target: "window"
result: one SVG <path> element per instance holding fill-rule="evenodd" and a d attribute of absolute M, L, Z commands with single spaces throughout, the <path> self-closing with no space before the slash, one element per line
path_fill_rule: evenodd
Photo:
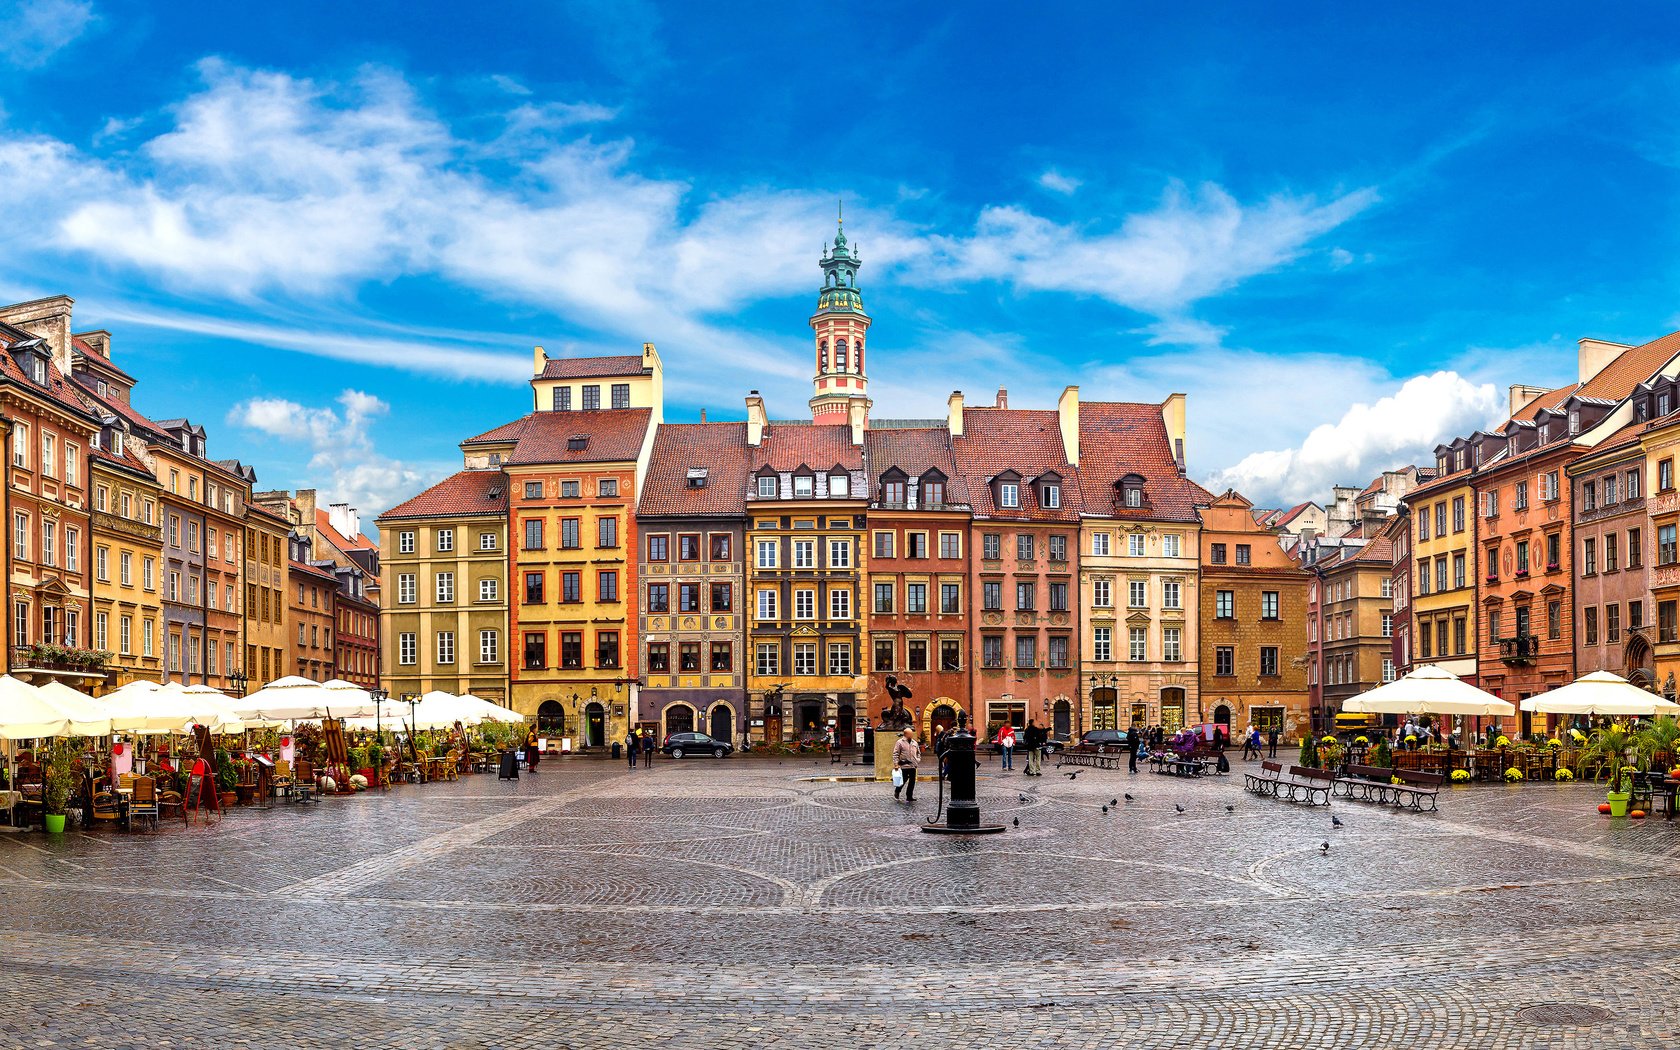
<path fill-rule="evenodd" d="M 1618 502 L 1617 493 L 1617 478 L 1614 474 L 1601 479 L 1601 487 L 1602 503 L 1607 506 L 1612 505 Z"/>
<path fill-rule="evenodd" d="M 1147 608 L 1147 582 L 1143 580 L 1129 580 L 1128 585 L 1128 608 Z"/>
<path fill-rule="evenodd" d="M 850 568 L 851 541 L 847 539 L 835 539 L 829 541 L 829 568 Z M 926 535 L 921 533 L 911 534 L 909 538 L 921 538 L 921 552 L 910 556 L 926 558 Z"/>
<path fill-rule="evenodd" d="M 1147 629 L 1140 627 L 1129 628 L 1129 646 L 1128 659 L 1132 662 L 1140 662 L 1147 659 Z"/>
<path fill-rule="evenodd" d="M 1583 575 L 1593 575 L 1597 572 L 1596 553 L 1596 541 L 1592 538 L 1585 538 L 1583 542 Z M 1526 548 L 1526 543 L 1518 543 L 1519 557 L 1519 572 L 1524 568 L 1521 556 Z"/>
<path fill-rule="evenodd" d="M 1526 509 L 1528 505 L 1528 485 L 1527 481 L 1520 481 L 1515 484 L 1514 505 L 1514 509 L 1521 510 Z"/>
<path fill-rule="evenodd" d="M 1107 533 L 1093 533 L 1091 538 L 1092 540 L 1092 552 L 1093 556 L 1108 556 L 1109 552 L 1110 535 Z"/>
<path fill-rule="evenodd" d="M 22 468 L 28 468 L 29 429 L 28 425 L 20 422 L 14 425 L 12 448 L 13 454 L 12 458 L 14 466 Z"/>
<path fill-rule="evenodd" d="M 756 568 L 776 568 L 778 563 L 778 543 L 773 540 L 759 540 L 757 543 Z"/>
<path fill-rule="evenodd" d="M 1053 562 L 1065 562 L 1067 558 L 1067 536 L 1054 534 L 1048 537 L 1048 559 Z"/>
<path fill-rule="evenodd" d="M 1215 674 L 1219 676 L 1234 676 L 1234 648 L 1230 646 L 1218 646 L 1215 650 Z"/>
<path fill-rule="evenodd" d="M 1642 529 L 1634 528 L 1627 531 L 1626 551 L 1628 568 L 1632 569 L 1641 567 L 1642 561 Z"/>
<path fill-rule="evenodd" d="M 1209 560 L 1211 564 L 1227 564 L 1227 545 L 1223 543 L 1214 543 L 1210 545 L 1210 553 Z"/>
<path fill-rule="evenodd" d="M 132 654 L 132 617 L 128 615 L 122 615 L 119 619 L 119 652 L 126 654 Z"/>
<path fill-rule="evenodd" d="M 1279 619 L 1279 592 L 1271 591 L 1263 591 L 1261 595 L 1261 615 L 1262 619 L 1274 620 Z"/>
<path fill-rule="evenodd" d="M 131 552 L 124 551 L 119 553 L 119 581 L 122 586 L 132 586 L 132 556 Z"/>
<path fill-rule="evenodd" d="M 147 555 L 143 560 L 142 587 L 148 591 L 155 590 L 155 559 Z"/>
<path fill-rule="evenodd" d="M 577 669 L 582 667 L 583 645 L 583 636 L 581 632 L 562 632 L 560 636 L 560 666 L 565 669 Z"/>
<path fill-rule="evenodd" d="M 1452 519 L 1454 532 L 1462 532 L 1465 528 L 1465 501 L 1463 496 L 1453 498 L 1452 504 Z M 1555 487 L 1556 482 L 1556 474 L 1551 475 Z"/>
<path fill-rule="evenodd" d="M 715 561 L 729 561 L 732 556 L 732 537 L 729 533 L 710 534 L 710 560 Z"/>
<path fill-rule="evenodd" d="M 1586 607 L 1584 611 L 1584 623 L 1585 645 L 1596 646 L 1598 642 L 1598 609 L 1594 607 Z"/>
<path fill-rule="evenodd" d="M 96 557 L 95 564 L 96 578 L 101 581 L 109 581 L 108 562 L 109 549 L 104 546 L 96 547 Z"/>
<path fill-rule="evenodd" d="M 561 532 L 561 541 L 560 545 L 562 549 L 581 549 L 580 532 L 580 518 L 564 518 L 560 520 Z"/>
<path fill-rule="evenodd" d="M 873 557 L 881 559 L 889 559 L 894 557 L 895 533 L 888 531 L 878 531 L 873 534 Z"/>
<path fill-rule="evenodd" d="M 1093 644 L 1092 659 L 1097 662 L 1108 662 L 1112 660 L 1112 632 L 1110 628 L 1103 627 L 1093 629 Z"/>
<path fill-rule="evenodd" d="M 1497 610 L 1493 610 L 1488 615 L 1488 639 L 1491 644 L 1497 644 L 1501 638 L 1501 613 Z"/>
<path fill-rule="evenodd" d="M 454 529 L 439 529 L 436 535 L 436 550 L 439 552 L 451 552 L 454 548 Z"/>
<path fill-rule="evenodd" d="M 561 601 L 565 603 L 575 603 L 581 601 L 581 573 L 577 571 L 562 571 L 561 576 L 562 588 Z"/>
<path fill-rule="evenodd" d="M 803 676 L 816 675 L 816 643 L 803 642 L 794 644 L 794 674 Z"/>
<path fill-rule="evenodd" d="M 1164 628 L 1163 633 L 1163 660 L 1169 662 L 1181 662 L 1183 658 L 1182 653 L 1182 628 Z"/>
<path fill-rule="evenodd" d="M 439 631 L 436 636 L 436 643 L 437 663 L 442 664 L 453 664 L 455 660 L 455 640 L 453 631 Z"/>
<path fill-rule="evenodd" d="M 1145 538 L 1143 534 L 1139 533 L 1133 533 L 1128 536 L 1128 555 L 1132 557 L 1143 557 L 1145 554 Z"/>
<path fill-rule="evenodd" d="M 923 508 L 944 506 L 944 484 L 939 481 L 930 479 L 923 482 L 921 490 L 920 504 Z"/>
<path fill-rule="evenodd" d="M 830 594 L 830 620 L 847 620 L 851 618 L 851 592 L 846 590 L 832 590 Z M 925 589 L 925 585 L 921 585 Z"/>
<path fill-rule="evenodd" d="M 982 581 L 983 611 L 1000 611 L 1002 607 L 1002 583 L 998 581 Z"/>
<path fill-rule="evenodd" d="M 493 664 L 499 662 L 499 631 L 491 629 L 479 630 L 479 647 L 478 662 L 482 664 Z"/>
<path fill-rule="evenodd" d="M 40 472 L 46 476 L 55 476 L 55 450 L 56 446 L 55 435 L 44 432 L 41 435 L 41 451 Z"/>
<path fill-rule="evenodd" d="M 409 554 L 415 552 L 415 531 L 401 531 L 398 535 L 398 545 L 399 553 Z"/>
<path fill-rule="evenodd" d="M 1181 537 L 1176 534 L 1167 534 L 1162 537 L 1163 557 L 1176 558 L 1181 557 Z"/>
<path fill-rule="evenodd" d="M 1499 514 L 1499 493 L 1497 487 L 1486 491 L 1482 495 L 1484 518 L 1496 518 Z"/>
<path fill-rule="evenodd" d="M 573 479 L 559 482 L 559 491 L 561 499 L 576 499 L 580 497 L 581 493 L 581 482 Z"/>
<path fill-rule="evenodd" d="M 1216 618 L 1223 619 L 1229 619 L 1234 618 L 1234 592 L 1229 590 L 1216 590 Z"/>
<path fill-rule="evenodd" d="M 1641 492 L 1641 472 L 1635 469 L 1626 471 L 1624 484 L 1626 498 L 1631 501 L 1640 498 Z"/>
<path fill-rule="evenodd" d="M 398 604 L 411 604 L 417 602 L 417 579 L 415 573 L 398 573 Z"/>
<path fill-rule="evenodd" d="M 602 631 L 597 633 L 596 639 L 597 649 L 597 667 L 605 669 L 613 669 L 618 667 L 620 662 L 619 633 L 615 631 Z"/>
<path fill-rule="evenodd" d="M 960 614 L 962 610 L 961 595 L 961 584 L 956 582 L 946 582 L 940 584 L 940 612 L 945 615 Z"/>
<path fill-rule="evenodd" d="M 535 571 L 524 573 L 524 604 L 540 604 L 544 602 L 545 576 L 543 572 Z M 664 611 L 663 609 L 649 611 Z"/>
<path fill-rule="evenodd" d="M 611 385 L 611 407 L 615 409 L 624 409 L 630 407 L 630 385 L 626 383 L 616 383 Z"/>
<path fill-rule="evenodd" d="M 679 534 L 678 539 L 678 560 L 682 562 L 692 562 L 700 560 L 701 543 L 699 534 Z"/>
<path fill-rule="evenodd" d="M 499 581 L 493 577 L 480 579 L 478 601 L 496 601 L 499 597 Z"/>
<path fill-rule="evenodd" d="M 1621 635 L 1620 606 L 1615 603 L 1605 605 L 1604 614 L 1606 641 L 1610 644 L 1619 644 Z"/>
<path fill-rule="evenodd" d="M 614 548 L 618 547 L 617 530 L 617 517 L 603 517 L 598 520 L 598 529 L 597 548 Z"/>
<path fill-rule="evenodd" d="M 911 531 L 905 534 L 906 558 L 915 559 L 927 559 L 927 533 Z"/>
<path fill-rule="evenodd" d="M 1049 610 L 1053 612 L 1067 612 L 1067 601 L 1068 583 L 1056 581 L 1049 584 Z"/>
<path fill-rule="evenodd" d="M 795 475 L 793 479 L 793 490 L 795 498 L 811 498 L 814 494 L 814 477 L 809 475 Z"/>
<path fill-rule="evenodd" d="M 997 534 L 984 534 L 982 538 L 983 559 L 990 560 L 999 560 L 1001 556 L 1001 536 Z"/>
<path fill-rule="evenodd" d="M 1448 589 L 1448 563 L 1445 556 L 1435 559 L 1435 591 L 1444 591 Z"/>
<path fill-rule="evenodd" d="M 1002 636 L 989 635 L 982 638 L 982 666 L 989 668 L 1001 668 L 1003 664 L 1003 640 Z"/>
<path fill-rule="evenodd" d="M 815 591 L 811 589 L 796 589 L 794 593 L 795 604 L 794 615 L 796 619 L 807 620 L 815 618 Z"/>
<path fill-rule="evenodd" d="M 1015 667 L 1034 668 L 1037 663 L 1037 640 L 1035 636 L 1029 635 L 1017 635 L 1016 642 Z"/>
<path fill-rule="evenodd" d="M 598 600 L 605 602 L 614 602 L 618 600 L 618 574 L 616 570 L 601 570 L 598 574 Z"/>
<path fill-rule="evenodd" d="M 764 676 L 780 674 L 779 644 L 774 642 L 761 642 L 756 644 L 755 653 L 756 673 Z"/>
<path fill-rule="evenodd" d="M 1460 553 L 1454 555 L 1452 560 L 1453 570 L 1453 587 L 1458 588 L 1466 587 L 1466 556 Z"/>
<path fill-rule="evenodd" d="M 1019 488 L 1017 483 L 1011 482 L 1004 482 L 999 484 L 999 507 L 1012 509 L 1019 507 Z"/>
<path fill-rule="evenodd" d="M 1048 639 L 1047 648 L 1047 666 L 1053 669 L 1064 669 L 1068 667 L 1068 637 L 1059 635 L 1053 635 Z"/>
<path fill-rule="evenodd" d="M 438 572 L 435 579 L 436 599 L 439 604 L 448 604 L 454 602 L 454 572 Z"/>
<path fill-rule="evenodd" d="M 1029 611 L 1035 609 L 1035 601 L 1036 583 L 1028 581 L 1018 581 L 1016 585 L 1017 593 L 1016 609 L 1022 611 Z"/>
<path fill-rule="evenodd" d="M 1182 609 L 1182 586 L 1180 581 L 1174 580 L 1167 580 L 1162 582 L 1162 608 L 1170 610 Z"/>
<path fill-rule="evenodd" d="M 1386 612 L 1381 614 L 1381 636 L 1385 638 L 1391 638 L 1393 635 L 1393 619 L 1392 614 Z M 1445 628 L 1445 622 L 1443 621 L 1440 625 L 1443 631 Z"/>
<path fill-rule="evenodd" d="M 906 584 L 906 599 L 905 610 L 907 614 L 923 615 L 927 614 L 927 584 L 923 582 L 912 582 Z"/>
<path fill-rule="evenodd" d="M 1106 608 L 1111 607 L 1111 581 L 1104 578 L 1098 578 L 1093 580 L 1092 606 L 1098 608 Z"/>
<path fill-rule="evenodd" d="M 761 498 L 775 498 L 777 494 L 777 478 L 773 475 L 762 475 L 757 478 L 757 495 Z"/>
<path fill-rule="evenodd" d="M 1657 528 L 1658 547 L 1657 552 L 1657 564 L 1662 565 L 1670 565 L 1675 563 L 1677 559 L 1676 540 L 1676 525 L 1662 525 Z"/>
<path fill-rule="evenodd" d="M 793 545 L 793 568 L 798 569 L 809 569 L 815 567 L 815 557 L 814 553 L 815 543 L 811 540 L 794 540 Z"/>
<path fill-rule="evenodd" d="M 833 675 L 850 675 L 852 671 L 852 645 L 848 642 L 829 642 L 828 647 L 828 674 Z"/>
<path fill-rule="evenodd" d="M 581 408 L 586 411 L 594 411 L 600 409 L 600 386 L 596 384 L 586 384 L 581 387 Z"/>
<path fill-rule="evenodd" d="M 1023 561 L 1030 561 L 1034 559 L 1034 537 L 1029 534 L 1017 534 L 1017 559 Z"/>
<path fill-rule="evenodd" d="M 1552 601 L 1547 604 L 1548 638 L 1554 640 L 1561 638 L 1561 601 Z M 1525 626 L 1525 619 L 1526 609 L 1519 608 L 1517 612 L 1518 627 L 1520 632 Z"/>
<path fill-rule="evenodd" d="M 710 610 L 714 613 L 727 613 L 733 611 L 733 587 L 731 583 L 721 582 L 715 582 L 711 585 L 710 594 Z"/>
<path fill-rule="evenodd" d="M 873 642 L 874 660 L 874 670 L 878 672 L 891 671 L 895 669 L 896 644 L 893 638 L 878 638 Z"/>
<path fill-rule="evenodd" d="M 710 671 L 724 673 L 731 672 L 733 668 L 733 646 L 727 642 L 712 642 L 710 649 Z"/>
<path fill-rule="evenodd" d="M 524 498 L 528 500 L 540 499 L 543 495 L 543 490 L 544 486 L 542 481 L 528 481 L 524 483 Z"/>
<path fill-rule="evenodd" d="M 1680 641 L 1680 630 L 1677 630 L 1676 611 L 1676 601 L 1664 601 L 1658 603 L 1658 636 L 1659 642 L 1671 642 Z"/>
<path fill-rule="evenodd" d="M 1261 646 L 1259 653 L 1259 674 L 1264 677 L 1269 676 L 1277 676 L 1279 672 L 1279 648 L 1274 646 Z"/>
<path fill-rule="evenodd" d="M 1042 487 L 1043 498 L 1042 503 L 1043 507 L 1049 509 L 1055 509 L 1060 507 L 1060 490 L 1058 485 L 1047 484 Z"/>
<path fill-rule="evenodd" d="M 940 639 L 940 670 L 946 672 L 955 672 L 962 670 L 962 643 L 955 639 Z"/>
<path fill-rule="evenodd" d="M 1238 565 L 1247 565 L 1251 564 L 1251 546 L 1247 544 L 1237 544 L 1235 547 L 1235 563 Z"/>
<path fill-rule="evenodd" d="M 1604 571 L 1608 573 L 1618 571 L 1618 534 L 1611 532 L 1603 535 L 1603 551 Z"/>

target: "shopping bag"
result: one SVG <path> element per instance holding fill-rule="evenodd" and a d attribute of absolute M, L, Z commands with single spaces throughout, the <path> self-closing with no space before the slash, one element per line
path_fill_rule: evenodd
<path fill-rule="evenodd" d="M 892 781 L 895 787 L 902 787 L 904 780 L 904 772 L 902 768 L 894 768 L 892 774 Z"/>

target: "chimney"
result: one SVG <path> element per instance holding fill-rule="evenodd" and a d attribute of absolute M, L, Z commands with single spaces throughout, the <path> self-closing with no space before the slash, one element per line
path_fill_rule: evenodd
<path fill-rule="evenodd" d="M 1008 409 L 1007 394 L 1006 388 L 1000 386 L 997 393 L 994 407 L 1004 409 Z"/>
<path fill-rule="evenodd" d="M 360 534 L 360 528 L 359 515 L 356 509 L 351 507 L 346 503 L 336 503 L 329 506 L 329 520 L 335 530 L 347 538 L 353 539 Z"/>
<path fill-rule="evenodd" d="M 767 426 L 767 418 L 763 400 L 757 390 L 752 390 L 746 399 L 747 415 L 747 444 L 753 448 L 762 445 L 763 434 Z"/>
<path fill-rule="evenodd" d="M 860 448 L 863 444 L 867 421 L 867 403 L 858 399 L 848 400 L 848 420 L 851 430 L 851 436 L 853 445 Z"/>
<path fill-rule="evenodd" d="M 699 414 L 699 422 L 703 423 L 707 422 L 707 414 L 705 408 L 701 408 Z"/>
<path fill-rule="evenodd" d="M 1172 393 L 1161 405 L 1163 422 L 1169 442 L 1170 450 L 1180 475 L 1184 475 L 1186 471 L 1185 451 L 1184 447 L 1186 436 L 1186 395 L 1182 393 Z"/>
<path fill-rule="evenodd" d="M 28 332 L 33 336 L 44 339 L 48 343 L 54 364 L 67 375 L 71 373 L 72 328 L 71 317 L 73 302 L 72 297 L 60 295 L 0 308 L 0 320 Z"/>
<path fill-rule="evenodd" d="M 654 360 L 657 360 L 658 356 L 655 346 L 652 342 L 644 342 L 642 353 L 644 367 L 649 367 Z"/>
<path fill-rule="evenodd" d="M 95 330 L 87 332 L 74 334 L 74 338 L 79 339 L 85 343 L 98 355 L 107 359 L 110 359 L 110 348 L 111 334 L 105 330 Z"/>
<path fill-rule="evenodd" d="M 1070 464 L 1077 466 L 1080 458 L 1079 436 L 1079 387 L 1071 385 L 1065 388 L 1058 400 L 1057 410 L 1060 429 L 1066 455 Z"/>
<path fill-rule="evenodd" d="M 1547 392 L 1547 388 L 1516 384 L 1509 386 L 1509 416 L 1514 417 L 1525 408 Z"/>
<path fill-rule="evenodd" d="M 1580 383 L 1585 383 L 1597 375 L 1624 351 L 1631 347 L 1627 344 L 1623 344 L 1589 338 L 1580 338 L 1578 342 L 1578 371 Z"/>
<path fill-rule="evenodd" d="M 947 421 L 949 434 L 953 437 L 963 437 L 964 418 L 963 414 L 964 404 L 962 391 L 958 390 L 952 392 L 947 401 L 948 413 Z"/>
<path fill-rule="evenodd" d="M 547 356 L 543 347 L 539 345 L 534 347 L 533 354 L 533 377 L 540 376 L 544 370 L 547 360 Z"/>
<path fill-rule="evenodd" d="M 297 490 L 294 501 L 298 510 L 300 523 L 311 529 L 316 525 L 317 489 L 310 488 Z"/>

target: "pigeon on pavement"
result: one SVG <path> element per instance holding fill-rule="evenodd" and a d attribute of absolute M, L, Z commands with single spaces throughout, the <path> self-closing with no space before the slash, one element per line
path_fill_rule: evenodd
<path fill-rule="evenodd" d="M 1177 812 L 1181 814 L 1185 812 L 1185 807 L 1181 804 L 1175 804 L 1175 808 Z"/>
<path fill-rule="evenodd" d="M 1109 811 L 1109 807 L 1106 804 L 1101 807 L 1102 813 L 1106 815 Z"/>
<path fill-rule="evenodd" d="M 1321 852 L 1327 855 L 1330 850 L 1330 843 L 1326 841 L 1321 843 Z"/>
<path fill-rule="evenodd" d="M 1128 793 L 1123 795 L 1123 796 L 1128 803 L 1135 800 L 1131 794 Z"/>
<path fill-rule="evenodd" d="M 1073 780 L 1078 776 L 1080 771 L 1075 771 L 1064 774 L 1068 779 Z"/>
<path fill-rule="evenodd" d="M 1339 828 L 1343 826 L 1343 822 L 1336 816 L 1332 813 L 1332 823 L 1333 827 Z"/>
<path fill-rule="evenodd" d="M 1020 826 L 1020 822 L 1018 817 L 1012 819 L 1013 826 L 1018 828 Z"/>

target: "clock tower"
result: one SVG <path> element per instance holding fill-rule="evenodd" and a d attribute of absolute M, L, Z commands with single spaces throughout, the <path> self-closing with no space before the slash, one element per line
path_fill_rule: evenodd
<path fill-rule="evenodd" d="M 816 363 L 814 394 L 809 403 L 815 425 L 843 425 L 849 423 L 853 405 L 861 405 L 866 421 L 869 405 L 865 367 L 865 342 L 871 319 L 864 309 L 855 278 L 861 262 L 854 246 L 850 246 L 844 234 L 842 217 L 832 244 L 825 246 L 820 262 L 824 277 L 816 311 L 808 321 L 814 333 Z"/>

